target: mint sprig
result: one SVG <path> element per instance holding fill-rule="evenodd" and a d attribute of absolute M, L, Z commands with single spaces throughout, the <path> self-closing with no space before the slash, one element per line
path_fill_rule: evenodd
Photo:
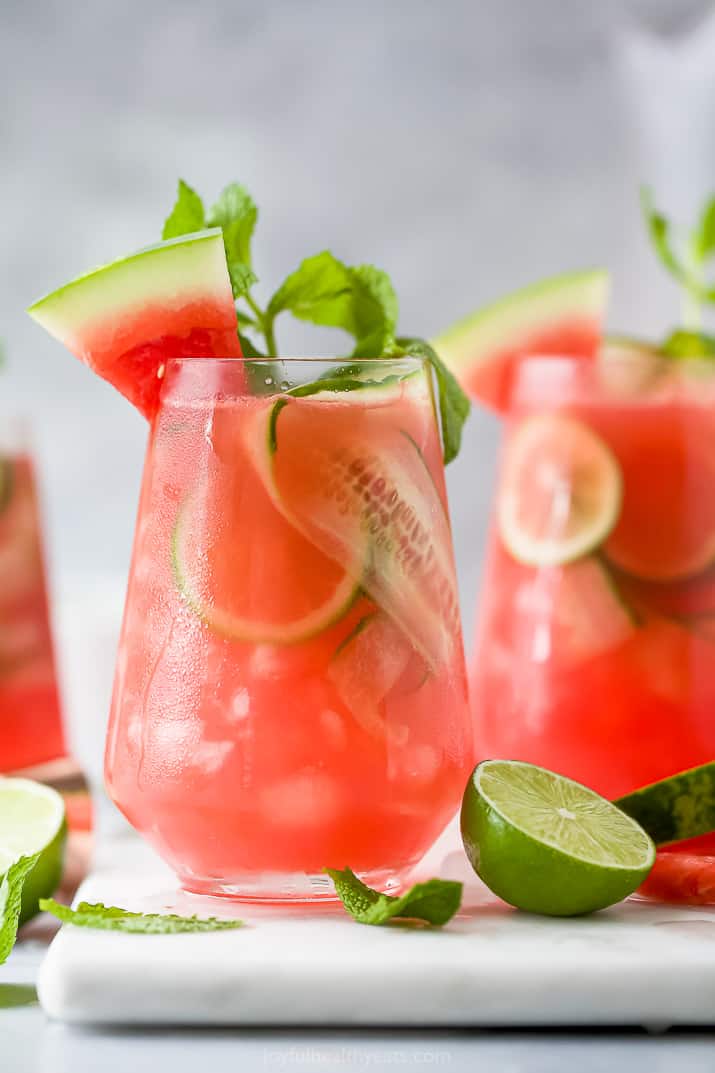
<path fill-rule="evenodd" d="M 458 455 L 461 445 L 463 427 L 471 408 L 470 402 L 457 380 L 430 343 L 422 339 L 401 337 L 396 340 L 396 348 L 408 355 L 424 358 L 429 363 L 434 373 L 438 387 L 438 395 L 443 446 L 444 463 L 448 464 Z"/>
<path fill-rule="evenodd" d="M 4 963 L 9 956 L 15 944 L 20 916 L 22 892 L 25 880 L 36 864 L 40 854 L 39 852 L 33 855 L 21 857 L 11 865 L 5 874 L 0 885 L 0 964 Z"/>
<path fill-rule="evenodd" d="M 108 907 L 101 903 L 82 902 L 74 909 L 50 899 L 40 899 L 40 909 L 50 913 L 62 922 L 93 929 L 108 930 L 140 934 L 168 934 L 206 932 L 235 929 L 241 927 L 243 922 L 239 920 L 220 919 L 213 917 L 203 918 L 170 914 L 138 913 L 112 906 Z"/>
<path fill-rule="evenodd" d="M 698 334 L 701 325 L 703 304 L 715 303 L 715 286 L 711 279 L 712 262 L 715 257 L 715 195 L 708 198 L 701 211 L 695 225 L 689 233 L 679 234 L 669 220 L 655 205 L 652 192 L 645 186 L 641 191 L 641 205 L 644 217 L 653 246 L 663 265 L 678 282 L 683 290 L 683 323 L 691 334 Z"/>
<path fill-rule="evenodd" d="M 703 332 L 691 331 L 684 329 L 678 329 L 670 334 L 660 348 L 661 352 L 669 357 L 677 359 L 710 358 L 715 357 L 715 337 Z"/>
<path fill-rule="evenodd" d="M 207 226 L 206 216 L 202 200 L 198 194 L 186 183 L 181 178 L 178 183 L 177 197 L 171 212 L 165 221 L 162 232 L 162 240 L 166 240 L 201 230 Z"/>
<path fill-rule="evenodd" d="M 429 344 L 420 339 L 397 338 L 398 300 L 389 275 L 369 263 L 350 267 L 326 250 L 305 259 L 281 284 L 263 308 L 252 291 L 257 278 L 253 269 L 252 241 L 258 214 L 255 203 L 244 187 L 234 182 L 225 188 L 214 205 L 207 212 L 199 195 L 184 181 L 180 179 L 175 204 L 164 225 L 163 238 L 171 238 L 208 226 L 222 227 L 228 267 L 234 293 L 242 351 L 247 358 L 277 357 L 276 322 L 284 313 L 316 325 L 341 329 L 352 337 L 353 345 L 348 359 L 372 359 L 410 354 L 424 359 L 433 367 L 439 390 L 439 402 L 445 464 L 455 458 L 461 443 L 462 427 L 470 410 L 470 403 L 458 383 Z"/>
<path fill-rule="evenodd" d="M 370 925 L 383 925 L 396 918 L 419 920 L 434 926 L 442 926 L 450 920 L 460 907 L 463 887 L 460 882 L 436 878 L 416 884 L 402 896 L 396 897 L 381 893 L 369 887 L 358 878 L 351 869 L 336 870 L 328 868 L 326 872 L 330 875 L 338 895 L 346 910 L 359 923 Z"/>

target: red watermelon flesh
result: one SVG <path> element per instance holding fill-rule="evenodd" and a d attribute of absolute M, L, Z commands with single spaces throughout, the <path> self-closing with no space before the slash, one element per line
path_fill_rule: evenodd
<path fill-rule="evenodd" d="M 516 365 L 523 357 L 530 355 L 593 357 L 599 350 L 609 286 L 608 274 L 600 269 L 555 277 L 523 289 L 461 321 L 434 341 L 435 347 L 472 397 L 500 413 L 507 409 Z"/>
<path fill-rule="evenodd" d="M 235 308 L 220 229 L 213 229 L 164 242 L 87 274 L 38 301 L 28 312 L 82 361 L 121 392 L 149 419 L 156 411 L 167 359 L 178 357 L 241 357 Z"/>

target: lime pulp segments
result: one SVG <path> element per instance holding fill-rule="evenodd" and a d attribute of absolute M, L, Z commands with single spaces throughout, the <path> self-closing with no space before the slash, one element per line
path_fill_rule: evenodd
<path fill-rule="evenodd" d="M 572 780 L 524 762 L 489 760 L 478 765 L 468 783 L 463 800 L 461 826 L 465 850 L 477 874 L 496 895 L 517 908 L 547 915 L 566 916 L 588 913 L 616 903 L 634 891 L 650 871 L 655 858 L 655 845 L 638 823 L 600 795 Z"/>
<path fill-rule="evenodd" d="M 38 902 L 41 897 L 49 897 L 56 891 L 61 879 L 66 838 L 65 806 L 61 795 L 51 788 L 27 779 L 17 778 L 0 778 L 0 875 L 20 856 L 28 856 L 41 851 L 39 860 L 26 879 L 23 890 L 20 923 L 24 923 L 39 912 Z"/>

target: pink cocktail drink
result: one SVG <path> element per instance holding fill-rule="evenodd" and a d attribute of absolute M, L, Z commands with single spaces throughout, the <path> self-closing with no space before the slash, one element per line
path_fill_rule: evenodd
<path fill-rule="evenodd" d="M 0 455 L 0 773 L 33 767 L 64 756 L 65 747 L 49 617 L 38 503 L 33 463 L 26 450 L 19 448 Z"/>
<path fill-rule="evenodd" d="M 370 882 L 389 890 L 419 860 L 456 810 L 473 757 L 454 567 L 438 430 L 430 381 L 421 363 L 413 359 L 357 363 L 348 381 L 332 379 L 338 363 L 316 361 L 252 362 L 208 360 L 169 362 L 159 413 L 153 423 L 141 497 L 105 764 L 110 794 L 131 822 L 150 840 L 190 890 L 265 898 L 309 898 L 332 893 L 323 868 L 348 865 Z"/>
<path fill-rule="evenodd" d="M 522 365 L 512 395 L 472 673 L 472 698 L 480 756 L 528 760 L 578 779 L 612 799 L 677 772 L 713 760 L 715 752 L 715 381 L 708 369 L 683 366 L 645 354 L 587 362 L 562 358 L 526 359 Z M 696 896 L 696 855 L 715 856 L 715 836 L 671 847 L 684 861 L 667 892 L 669 897 Z M 654 894 L 664 867 L 659 861 L 649 883 Z M 715 858 L 703 862 L 715 877 Z"/>

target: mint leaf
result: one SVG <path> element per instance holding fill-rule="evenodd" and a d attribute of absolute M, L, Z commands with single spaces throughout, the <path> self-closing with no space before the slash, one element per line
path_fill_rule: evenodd
<path fill-rule="evenodd" d="M 146 934 L 170 934 L 194 932 L 206 932 L 233 929 L 242 926 L 242 921 L 236 920 L 219 919 L 214 917 L 202 918 L 191 916 L 185 917 L 172 914 L 147 914 L 132 912 L 117 907 L 81 902 L 75 910 L 52 899 L 40 899 L 40 909 L 50 913 L 63 922 L 77 926 L 103 930 L 110 930 Z"/>
<path fill-rule="evenodd" d="M 207 222 L 209 227 L 218 226 L 222 227 L 228 262 L 237 261 L 250 267 L 252 263 L 251 252 L 251 242 L 258 215 L 257 207 L 246 188 L 236 182 L 225 187 L 215 204 L 210 209 Z"/>
<path fill-rule="evenodd" d="M 680 262 L 674 251 L 671 240 L 671 227 L 666 217 L 655 208 L 651 191 L 645 187 L 641 189 L 641 205 L 643 213 L 653 245 L 664 266 L 682 283 L 689 288 L 690 282 L 689 274 Z"/>
<path fill-rule="evenodd" d="M 33 855 L 21 857 L 9 867 L 0 884 L 0 964 L 4 963 L 10 955 L 16 939 L 21 906 L 22 891 L 25 880 L 37 862 L 40 852 Z"/>
<path fill-rule="evenodd" d="M 678 359 L 699 358 L 710 358 L 715 357 L 715 337 L 701 332 L 679 329 L 672 333 L 661 346 L 661 352 L 670 357 Z"/>
<path fill-rule="evenodd" d="M 423 339 L 401 337 L 396 340 L 396 345 L 402 353 L 424 359 L 432 366 L 438 385 L 439 405 L 443 447 L 443 455 L 445 465 L 452 461 L 460 451 L 463 427 L 471 408 L 471 403 L 457 380 L 430 344 Z"/>
<path fill-rule="evenodd" d="M 206 226 L 205 214 L 202 199 L 187 183 L 179 179 L 177 197 L 172 210 L 165 222 L 162 233 L 162 241 L 201 230 Z"/>
<path fill-rule="evenodd" d="M 715 196 L 713 196 L 706 203 L 701 213 L 699 221 L 692 237 L 692 244 L 693 254 L 700 263 L 706 260 L 715 252 Z"/>
<path fill-rule="evenodd" d="M 352 323 L 345 328 L 357 340 L 352 356 L 356 358 L 381 358 L 393 341 L 398 319 L 398 300 L 389 276 L 383 271 L 371 265 L 361 265 L 347 269 L 352 288 L 351 317 Z"/>
<path fill-rule="evenodd" d="M 243 296 L 258 279 L 252 271 L 251 242 L 257 219 L 258 211 L 255 203 L 246 189 L 238 183 L 232 183 L 225 187 L 218 199 L 209 211 L 207 221 L 208 226 L 218 226 L 222 229 L 228 267 L 235 298 Z"/>
<path fill-rule="evenodd" d="M 248 335 L 244 331 L 239 331 L 239 339 L 241 346 L 243 357 L 247 359 L 261 359 L 267 356 L 258 349 Z M 263 375 L 267 375 L 267 369 Z"/>
<path fill-rule="evenodd" d="M 250 289 L 257 281 L 257 277 L 253 271 L 248 265 L 234 260 L 235 261 L 227 261 L 234 299 L 247 295 Z"/>
<path fill-rule="evenodd" d="M 367 886 L 348 867 L 342 870 L 326 869 L 334 884 L 336 891 L 346 910 L 360 923 L 372 925 L 383 925 L 395 918 L 401 918 L 421 920 L 435 926 L 442 926 L 452 918 L 461 905 L 462 883 L 437 878 L 416 884 L 402 896 L 395 897 L 381 893 Z"/>
<path fill-rule="evenodd" d="M 296 270 L 290 274 L 272 297 L 266 311 L 269 318 L 275 318 L 281 311 L 289 311 L 299 319 L 325 326 L 342 327 L 350 318 L 352 298 L 352 283 L 347 268 L 327 250 L 304 260 Z"/>
<path fill-rule="evenodd" d="M 285 281 L 269 302 L 267 316 L 271 322 L 280 312 L 288 311 L 297 318 L 319 325 L 340 328 L 355 338 L 354 357 L 381 358 L 393 339 L 397 318 L 397 297 L 387 274 L 371 265 L 348 267 L 327 250 L 305 260 Z"/>

